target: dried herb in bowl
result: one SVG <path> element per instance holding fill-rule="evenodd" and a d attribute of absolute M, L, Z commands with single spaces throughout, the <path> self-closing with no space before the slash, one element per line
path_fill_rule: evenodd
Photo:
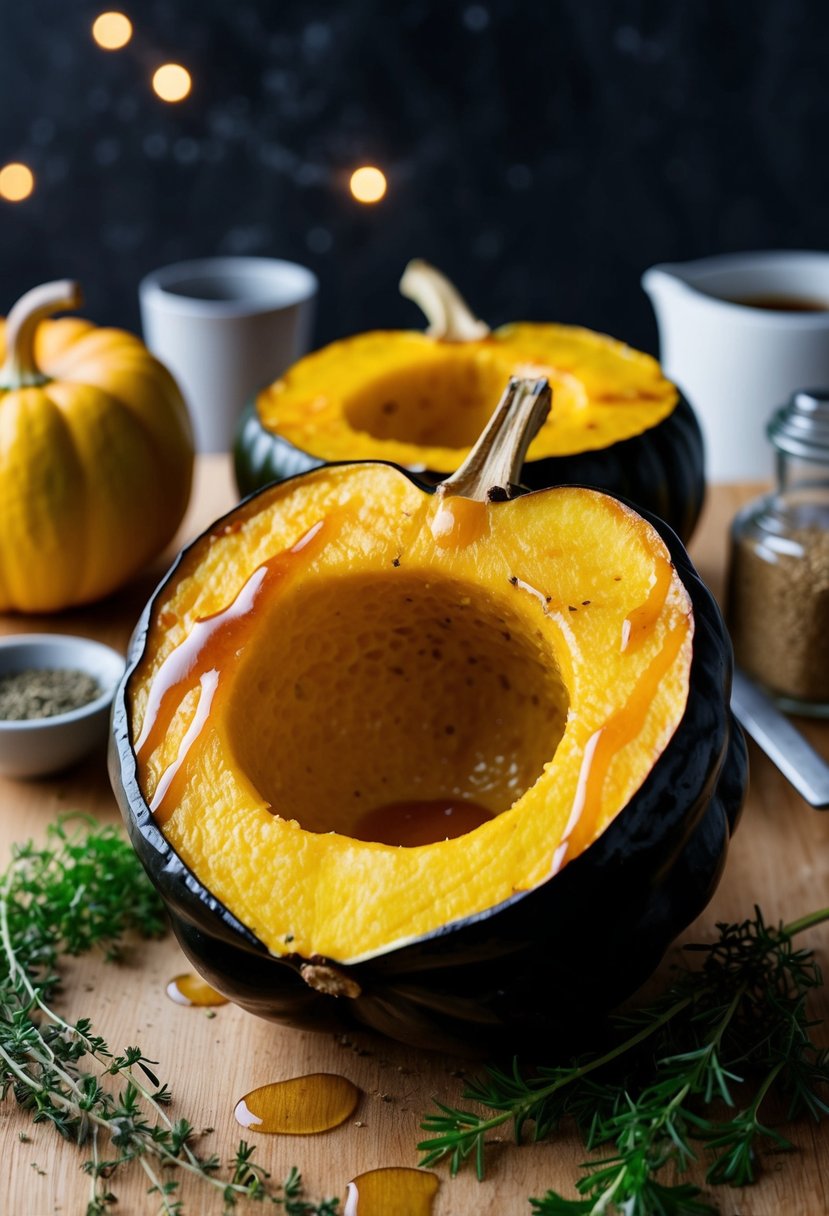
<path fill-rule="evenodd" d="M 52 717 L 73 711 L 97 699 L 103 691 L 98 681 L 86 671 L 72 668 L 47 667 L 43 668 L 29 668 L 0 677 L 0 720 L 9 721 L 31 720 Z"/>

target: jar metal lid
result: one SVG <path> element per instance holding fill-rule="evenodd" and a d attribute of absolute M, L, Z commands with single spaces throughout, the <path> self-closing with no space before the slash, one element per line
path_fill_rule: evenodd
<path fill-rule="evenodd" d="M 767 434 L 772 443 L 780 450 L 803 459 L 819 461 L 829 461 L 829 388 L 815 389 L 801 389 L 793 393 L 788 402 L 774 413 L 767 426 Z"/>

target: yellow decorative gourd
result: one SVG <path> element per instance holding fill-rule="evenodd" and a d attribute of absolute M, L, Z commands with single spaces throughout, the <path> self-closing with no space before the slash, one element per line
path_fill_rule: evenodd
<path fill-rule="evenodd" d="M 132 334 L 73 318 L 44 320 L 56 311 L 79 307 L 79 287 L 68 280 L 41 285 L 23 296 L 0 325 L 0 611 L 49 612 L 96 600 L 117 589 L 163 549 L 180 523 L 189 498 L 193 463 L 192 433 L 186 407 L 173 377 Z"/>

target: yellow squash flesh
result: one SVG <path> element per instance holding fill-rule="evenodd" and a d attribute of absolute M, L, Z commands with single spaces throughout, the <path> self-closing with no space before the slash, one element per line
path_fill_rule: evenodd
<path fill-rule="evenodd" d="M 387 460 L 409 467 L 448 472 L 460 466 L 490 416 L 504 384 L 511 376 L 549 379 L 556 406 L 529 448 L 528 461 L 603 449 L 652 429 L 670 415 L 680 399 L 676 387 L 664 378 L 656 360 L 609 337 L 582 328 L 555 324 L 516 323 L 499 328 L 481 339 L 455 342 L 409 331 L 374 331 L 336 342 L 300 360 L 281 379 L 258 395 L 256 405 L 262 425 L 302 450 L 325 461 L 365 459 Z"/>
<path fill-rule="evenodd" d="M 428 495 L 399 471 L 385 466 L 354 465 L 323 469 L 271 488 L 240 508 L 192 548 L 154 605 L 147 645 L 130 680 L 129 702 L 144 794 L 171 845 L 205 885 L 275 953 L 353 962 L 383 953 L 540 885 L 595 840 L 635 794 L 675 731 L 688 698 L 693 630 L 691 603 L 654 528 L 614 499 L 586 489 L 562 487 L 491 505 Z M 461 837 L 417 847 L 398 847 L 352 838 L 364 813 L 379 805 L 444 797 L 481 804 L 495 816 Z M 175 695 L 169 719 L 153 738 L 158 689 L 197 633 L 231 608 L 265 564 L 293 550 L 284 573 L 260 603 L 205 683 L 190 673 Z"/>

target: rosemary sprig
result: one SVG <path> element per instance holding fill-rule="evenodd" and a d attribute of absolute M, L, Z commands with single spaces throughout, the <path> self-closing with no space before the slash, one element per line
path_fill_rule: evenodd
<path fill-rule="evenodd" d="M 790 1120 L 804 1113 L 817 1120 L 829 1111 L 824 1094 L 829 1078 L 829 1055 L 812 1040 L 805 998 L 823 979 L 810 951 L 793 947 L 795 935 L 829 918 L 829 907 L 788 925 L 768 926 L 756 907 L 754 917 L 738 925 L 719 924 L 715 942 L 685 947 L 703 958 L 701 967 L 681 971 L 663 994 L 648 1006 L 611 1019 L 612 1046 L 601 1054 L 573 1060 L 562 1066 L 522 1070 L 516 1061 L 510 1073 L 493 1067 L 466 1087 L 464 1097 L 486 1108 L 484 1115 L 441 1104 L 420 1123 L 431 1136 L 418 1144 L 425 1167 L 446 1159 L 453 1175 L 471 1158 L 483 1179 L 488 1138 L 495 1128 L 511 1122 L 516 1141 L 546 1139 L 568 1118 L 576 1124 L 588 1150 L 615 1145 L 615 1152 L 584 1164 L 585 1175 L 575 1184 L 580 1197 L 570 1200 L 552 1191 L 530 1202 L 534 1216 L 695 1216 L 716 1211 L 692 1182 L 665 1183 L 660 1176 L 668 1166 L 681 1175 L 698 1157 L 695 1145 L 702 1144 L 709 1160 L 706 1181 L 740 1186 L 754 1181 L 758 1172 L 757 1148 L 765 1142 L 786 1150 L 790 1141 L 761 1121 L 760 1110 L 771 1095 L 784 1095 Z"/>
<path fill-rule="evenodd" d="M 15 847 L 11 863 L 0 879 L 0 1098 L 11 1093 L 37 1123 L 48 1122 L 64 1137 L 90 1149 L 84 1168 L 91 1180 L 86 1216 L 105 1216 L 117 1201 L 110 1184 L 114 1175 L 131 1165 L 142 1170 L 162 1216 L 183 1216 L 178 1178 L 168 1176 L 170 1168 L 194 1177 L 215 1191 L 226 1215 L 244 1199 L 279 1206 L 287 1216 L 335 1216 L 339 1201 L 330 1198 L 317 1206 L 303 1199 L 301 1176 L 293 1169 L 281 1185 L 271 1184 L 269 1173 L 252 1161 L 253 1149 L 242 1140 L 224 1176 L 218 1156 L 197 1153 L 194 1129 L 186 1119 L 171 1120 L 166 1111 L 172 1096 L 138 1045 L 115 1054 L 86 1018 L 69 1024 L 49 1004 L 60 984 L 60 959 L 97 948 L 110 960 L 117 959 L 124 935 L 131 931 L 150 938 L 165 932 L 162 906 L 128 843 L 115 828 L 98 826 L 92 820 L 74 816 L 49 827 L 46 844 L 39 849 L 32 842 Z"/>

